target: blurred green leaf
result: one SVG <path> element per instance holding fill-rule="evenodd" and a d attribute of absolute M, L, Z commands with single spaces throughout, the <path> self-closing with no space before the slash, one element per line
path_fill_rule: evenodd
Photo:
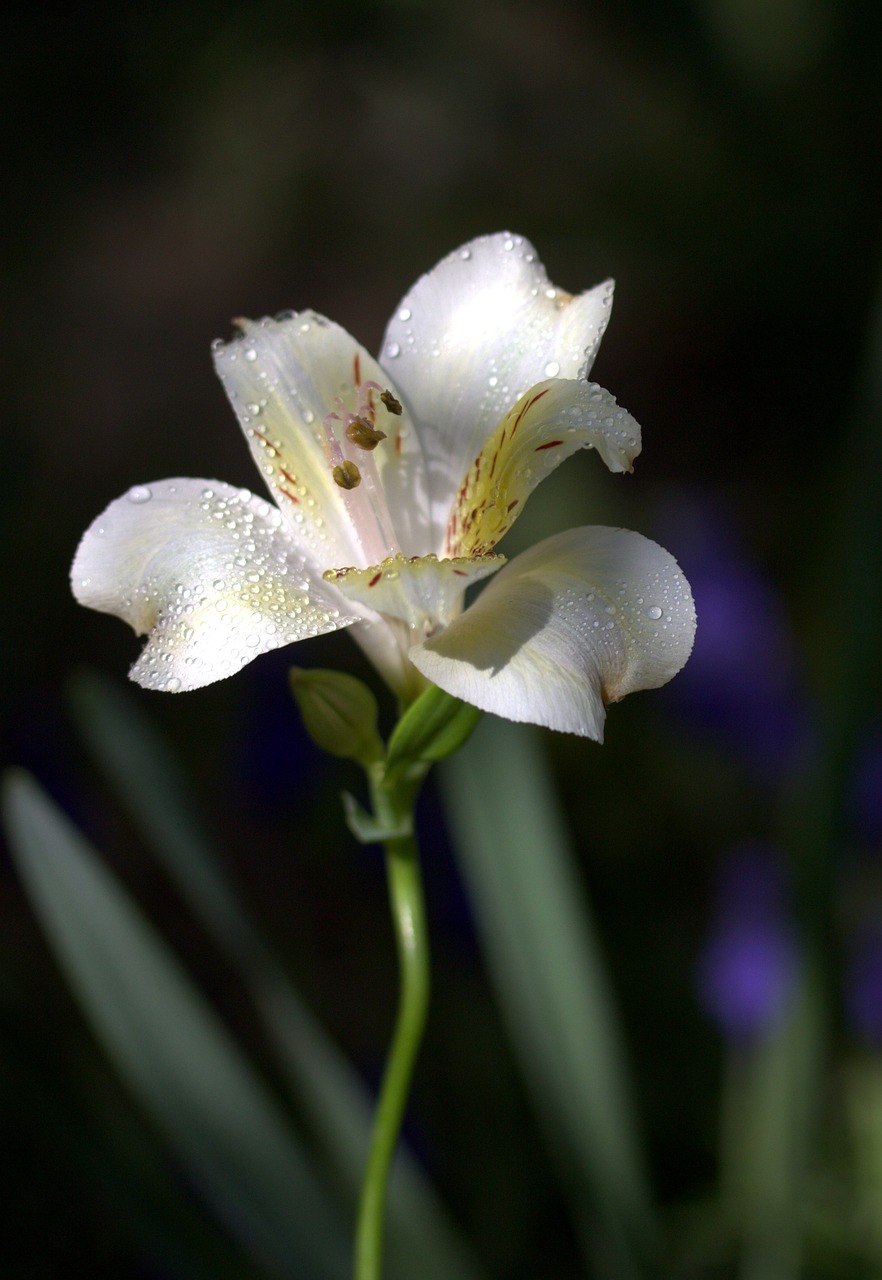
<path fill-rule="evenodd" d="M 198 920 L 243 978 L 317 1145 L 354 1212 L 367 1155 L 373 1111 L 372 1100 L 357 1075 L 321 1027 L 263 943 L 203 829 L 173 757 L 163 739 L 126 689 L 93 672 L 80 674 L 71 686 L 72 706 L 83 737 L 151 848 L 188 902 Z M 396 1158 L 389 1209 L 388 1252 L 390 1274 L 419 1275 L 425 1280 L 481 1280 L 481 1269 L 451 1223 L 432 1186 L 404 1148 Z"/>
<path fill-rule="evenodd" d="M 9 1227 L 4 1237 L 4 1255 L 28 1258 L 17 1275 L 48 1275 L 53 1262 L 76 1257 L 78 1274 L 87 1274 L 89 1241 L 97 1235 L 104 1247 L 118 1236 L 128 1239 L 138 1255 L 175 1280 L 254 1280 L 254 1262 L 193 1196 L 182 1194 L 181 1179 L 167 1150 L 158 1143 L 151 1122 L 134 1108 L 122 1085 L 110 1076 L 110 1065 L 97 1070 L 93 1054 L 46 1053 L 46 1029 L 41 1020 L 47 1007 L 30 1001 L 26 992 L 8 992 L 0 976 L 0 1075 L 6 1107 L 0 1121 L 8 1151 L 22 1148 L 15 1162 L 16 1187 L 5 1187 L 4 1208 Z M 32 1196 L 36 1190 L 47 1213 L 60 1209 L 75 1217 L 76 1229 L 54 1217 L 52 1236 L 46 1243 L 46 1256 L 34 1248 L 34 1235 L 40 1244 L 39 1228 L 32 1220 Z M 48 1171 L 61 1168 L 66 1176 L 56 1191 Z M 82 1219 L 81 1190 L 94 1209 Z M 4 1271 L 4 1280 L 12 1280 L 11 1272 Z"/>
<path fill-rule="evenodd" d="M 16 773 L 7 778 L 4 799 L 10 843 L 22 880 L 58 959 L 96 1033 L 135 1095 L 164 1133 L 182 1165 L 231 1232 L 244 1241 L 272 1275 L 321 1280 L 343 1277 L 347 1272 L 345 1234 L 278 1107 L 174 957 L 97 855 L 28 775 Z"/>
<path fill-rule="evenodd" d="M 604 1273 L 624 1277 L 642 1274 L 653 1247 L 653 1219 L 629 1098 L 624 1055 L 601 950 L 575 870 L 572 849 L 562 823 L 537 731 L 486 717 L 464 749 L 442 766 L 444 790 L 460 862 L 470 893 L 484 952 L 518 1057 L 552 1150 L 561 1163 L 576 1225 L 591 1263 L 598 1263 L 598 1216 L 605 1229 L 600 1253 L 608 1258 Z"/>
<path fill-rule="evenodd" d="M 821 1003 L 817 986 L 804 976 L 793 994 L 785 1015 L 751 1054 L 732 1055 L 724 1098 L 723 1127 L 720 1160 L 725 1205 L 738 1234 L 741 1253 L 739 1274 L 743 1280 L 794 1280 L 802 1274 L 802 1238 L 807 1175 L 810 1161 L 821 1066 L 820 1055 Z"/>
<path fill-rule="evenodd" d="M 871 1259 L 877 1270 L 882 1266 L 882 1058 L 877 1050 L 855 1057 L 846 1064 L 843 1076 L 844 1092 L 852 1150 L 854 1154 L 856 1181 L 854 1216 L 850 1223 L 852 1231 Z"/>

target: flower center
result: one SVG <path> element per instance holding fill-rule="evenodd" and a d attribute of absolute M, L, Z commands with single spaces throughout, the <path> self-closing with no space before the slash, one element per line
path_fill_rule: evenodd
<path fill-rule="evenodd" d="M 378 412 L 389 426 L 389 418 L 402 415 L 402 406 L 391 393 L 372 380 L 361 382 L 358 355 L 354 361 L 354 376 L 357 401 L 355 412 L 348 411 L 339 396 L 334 402 L 334 407 L 323 419 L 322 428 L 325 455 L 335 483 L 339 487 L 350 521 L 365 555 L 366 565 L 375 564 L 402 553 L 373 453 L 387 438 L 387 432 L 377 425 Z"/>

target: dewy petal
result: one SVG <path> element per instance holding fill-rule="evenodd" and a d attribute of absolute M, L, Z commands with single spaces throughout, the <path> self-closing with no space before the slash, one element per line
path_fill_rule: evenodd
<path fill-rule="evenodd" d="M 346 598 L 388 618 L 399 620 L 421 639 L 459 614 L 463 594 L 467 587 L 494 573 L 505 564 L 505 557 L 492 555 L 468 558 L 440 559 L 432 554 L 424 557 L 395 556 L 367 569 L 343 568 L 325 572 L 325 580 L 334 584 Z"/>
<path fill-rule="evenodd" d="M 358 387 L 371 380 L 399 395 L 375 360 L 343 328 L 310 311 L 277 320 L 236 321 L 242 336 L 213 348 L 216 368 L 246 436 L 254 458 L 283 515 L 311 557 L 316 573 L 332 564 L 368 563 L 361 555 L 361 538 L 348 513 L 350 502 L 364 503 L 364 491 L 351 499 L 333 480 L 334 459 L 328 457 L 322 424 L 327 413 L 338 412 L 337 435 L 343 438 L 343 413 L 355 414 L 359 405 Z M 430 550 L 422 462 L 418 441 L 407 413 L 391 414 L 375 394 L 376 421 L 387 437 L 370 456 L 388 493 L 400 545 Z M 396 500 L 402 488 L 411 496 L 407 503 Z"/>
<path fill-rule="evenodd" d="M 483 442 L 514 403 L 532 386 L 546 377 L 586 377 L 609 317 L 613 283 L 609 281 L 576 297 L 552 286 L 531 244 L 522 237 L 501 233 L 474 240 L 441 261 L 431 272 L 421 278 L 403 299 L 387 329 L 380 357 L 419 423 L 428 474 L 428 496 L 437 537 L 437 551 L 456 489 Z"/>
<path fill-rule="evenodd" d="M 636 690 L 661 686 L 681 670 L 691 651 L 695 629 L 695 611 L 689 586 L 670 553 L 637 533 L 602 527 L 574 529 L 547 539 L 516 558 L 491 581 L 473 605 L 443 631 L 410 651 L 411 662 L 429 679 L 448 692 L 484 710 L 515 721 L 526 721 L 602 741 L 605 706 Z"/>
<path fill-rule="evenodd" d="M 144 687 L 172 691 L 194 689 L 231 675 L 262 653 L 307 637 L 332 631 L 356 621 L 356 612 L 347 613 L 333 588 L 309 578 L 303 554 L 299 553 L 277 509 L 263 499 L 212 480 L 174 479 L 134 488 L 110 505 L 83 535 L 71 572 L 73 592 L 80 604 L 121 617 L 149 640 L 130 674 Z"/>
<path fill-rule="evenodd" d="M 584 380 L 554 379 L 540 383 L 523 396 L 489 437 L 468 470 L 450 514 L 444 545 L 445 554 L 461 556 L 487 553 L 497 544 L 522 512 L 527 499 L 538 484 L 565 459 L 582 448 L 595 448 L 609 469 L 615 472 L 630 471 L 641 446 L 640 427 L 606 390 Z"/>

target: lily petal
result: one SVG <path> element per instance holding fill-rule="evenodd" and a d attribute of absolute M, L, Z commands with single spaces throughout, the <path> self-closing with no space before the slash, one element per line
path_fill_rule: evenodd
<path fill-rule="evenodd" d="M 343 438 L 343 414 L 358 412 L 360 387 L 369 380 L 395 392 L 387 375 L 363 347 L 340 326 L 312 312 L 301 312 L 279 320 L 237 321 L 241 336 L 226 344 L 217 342 L 213 349 L 216 369 L 247 438 L 253 456 L 288 525 L 310 555 L 315 571 L 357 560 L 364 533 L 349 511 L 356 502 L 363 509 L 364 493 L 350 497 L 332 479 L 335 459 L 329 456 L 323 422 L 327 414 L 337 412 L 337 436 Z M 377 424 L 387 436 L 371 458 L 388 492 L 393 515 L 406 512 L 408 528 L 396 530 L 411 546 L 419 514 L 425 510 L 422 455 L 408 414 L 392 414 L 375 395 Z M 396 500 L 401 485 L 414 499 L 408 504 Z M 422 541 L 427 543 L 428 518 L 421 521 Z"/>
<path fill-rule="evenodd" d="M 552 286 L 531 244 L 521 237 L 502 233 L 476 239 L 449 255 L 411 288 L 388 325 L 381 353 L 381 363 L 392 372 L 405 402 L 418 414 L 428 470 L 428 492 L 438 548 L 457 487 L 484 441 L 519 397 L 544 377 L 586 377 L 610 315 L 613 283 L 609 281 L 576 297 Z"/>
<path fill-rule="evenodd" d="M 446 555 L 485 555 L 496 545 L 523 511 L 527 499 L 538 484 L 564 460 L 582 448 L 595 448 L 612 472 L 630 471 L 641 446 L 640 427 L 607 390 L 583 380 L 550 379 L 537 385 L 518 401 L 485 443 L 467 473 L 450 516 L 445 541 Z"/>
<path fill-rule="evenodd" d="M 596 526 L 571 530 L 545 540 L 513 560 L 490 582 L 475 603 L 441 633 L 409 651 L 411 661 L 431 682 L 477 707 L 515 721 L 525 721 L 602 741 L 606 705 L 636 690 L 660 686 L 676 675 L 688 658 L 694 638 L 696 616 L 689 586 L 672 556 L 652 541 L 629 531 Z"/>
<path fill-rule="evenodd" d="M 335 585 L 347 599 L 385 616 L 404 622 L 413 631 L 424 628 L 426 635 L 459 613 L 461 599 L 467 587 L 494 573 L 506 563 L 504 556 L 492 555 L 440 560 L 432 554 L 424 557 L 392 557 L 369 569 L 344 568 L 327 571 L 323 578 Z"/>
<path fill-rule="evenodd" d="M 73 593 L 80 603 L 125 619 L 138 634 L 149 634 L 149 640 L 129 675 L 144 687 L 172 691 L 195 689 L 232 674 L 263 652 L 352 624 L 358 615 L 341 609 L 342 599 L 330 586 L 310 578 L 304 557 L 298 553 L 276 507 L 248 492 L 215 481 L 174 479 L 134 488 L 113 503 L 87 530 L 78 548 L 71 574 Z"/>

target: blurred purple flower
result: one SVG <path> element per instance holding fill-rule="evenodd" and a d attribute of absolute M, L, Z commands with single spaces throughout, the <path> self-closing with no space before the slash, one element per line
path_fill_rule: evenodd
<path fill-rule="evenodd" d="M 787 880 L 780 857 L 766 846 L 752 844 L 737 847 L 725 857 L 718 871 L 715 906 L 708 939 L 699 962 L 698 995 L 702 1006 L 728 1040 L 740 1044 L 751 1042 L 775 1021 L 789 992 L 796 969 L 796 946 L 788 910 Z"/>
<path fill-rule="evenodd" d="M 809 714 L 798 676 L 795 648 L 781 599 L 748 558 L 740 544 L 733 521 L 698 498 L 678 501 L 677 509 L 666 522 L 668 535 L 677 546 L 681 561 L 688 566 L 700 622 L 691 661 L 667 695 L 669 701 L 703 734 L 723 739 L 762 777 L 776 781 L 801 758 L 808 738 Z"/>

